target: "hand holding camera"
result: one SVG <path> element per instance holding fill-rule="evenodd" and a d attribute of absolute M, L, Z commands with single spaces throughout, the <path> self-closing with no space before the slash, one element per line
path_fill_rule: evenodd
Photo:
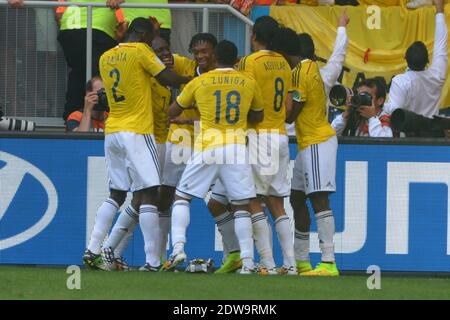
<path fill-rule="evenodd" d="M 84 112 L 88 111 L 92 111 L 96 105 L 98 103 L 99 99 L 97 92 L 88 92 L 85 97 L 85 99 Z"/>

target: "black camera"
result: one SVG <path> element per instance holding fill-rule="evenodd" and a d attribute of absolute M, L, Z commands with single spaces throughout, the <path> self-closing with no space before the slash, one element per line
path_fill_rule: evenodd
<path fill-rule="evenodd" d="M 351 106 L 356 109 L 362 106 L 371 106 L 372 104 L 372 97 L 369 93 L 365 92 L 361 92 L 351 97 Z"/>
<path fill-rule="evenodd" d="M 330 101 L 334 106 L 339 107 L 346 106 L 349 96 L 350 98 L 350 106 L 355 109 L 359 108 L 361 106 L 372 106 L 372 96 L 366 92 L 356 93 L 351 89 L 339 84 L 340 85 L 334 85 L 331 89 L 329 95 Z"/>
<path fill-rule="evenodd" d="M 391 116 L 391 125 L 393 130 L 399 132 L 404 132 L 406 136 L 423 137 L 444 137 L 445 135 L 444 130 L 450 130 L 450 118 L 435 116 L 432 118 L 428 118 L 413 112 L 403 109 L 395 109 Z"/>
<path fill-rule="evenodd" d="M 336 85 L 331 88 L 329 96 L 331 103 L 337 107 L 349 106 L 348 105 L 350 101 L 350 107 L 348 110 L 348 119 L 343 134 L 345 136 L 354 136 L 356 133 L 358 127 L 364 119 L 360 115 L 357 111 L 361 106 L 372 106 L 372 97 L 369 93 L 365 92 L 357 93 L 353 91 L 353 90 L 342 85 Z"/>
<path fill-rule="evenodd" d="M 97 91 L 98 101 L 98 102 L 93 108 L 94 111 L 98 111 L 109 112 L 109 107 L 106 93 L 104 88 L 103 88 Z"/>

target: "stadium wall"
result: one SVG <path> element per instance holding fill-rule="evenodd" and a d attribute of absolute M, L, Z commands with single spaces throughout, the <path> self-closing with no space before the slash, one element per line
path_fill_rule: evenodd
<path fill-rule="evenodd" d="M 379 140 L 341 138 L 337 158 L 337 192 L 330 197 L 336 220 L 336 234 L 335 239 L 338 265 L 343 270 L 366 270 L 369 265 L 377 265 L 384 271 L 429 271 L 450 272 L 450 141 L 437 139 L 431 140 Z M 94 222 L 96 210 L 108 193 L 102 136 L 90 134 L 73 135 L 26 133 L 0 133 L 0 264 L 62 265 L 79 264 Z M 219 265 L 222 257 L 220 238 L 203 200 L 195 200 L 192 205 L 191 223 L 188 233 L 187 251 L 189 258 L 213 258 Z M 143 241 L 141 233 L 137 230 L 125 256 L 131 265 L 139 266 L 144 263 Z M 312 259 L 316 263 L 320 257 L 315 224 L 313 222 L 311 239 Z M 274 247 L 277 264 L 281 264 L 281 252 L 274 233 Z M 292 160 L 296 154 L 296 146 L 294 142 L 290 146 Z M 287 213 L 292 214 L 291 207 L 286 199 Z"/>

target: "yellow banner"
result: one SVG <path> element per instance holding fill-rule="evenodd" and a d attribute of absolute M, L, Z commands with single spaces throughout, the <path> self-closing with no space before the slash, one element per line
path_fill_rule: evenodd
<path fill-rule="evenodd" d="M 343 82 L 346 86 L 352 86 L 358 72 L 363 72 L 366 77 L 383 76 L 388 84 L 393 76 L 405 72 L 407 66 L 404 58 L 406 50 L 414 41 L 423 41 L 428 49 L 431 62 L 434 41 L 435 21 L 435 10 L 433 6 L 425 7 L 414 10 L 408 10 L 400 6 L 392 7 L 358 6 L 321 6 L 315 7 L 299 5 L 295 6 L 272 6 L 269 14 L 285 26 L 293 29 L 297 32 L 307 32 L 313 37 L 317 55 L 326 59 L 331 55 L 335 41 L 338 17 L 346 7 L 350 21 L 347 27 L 347 34 L 349 38 L 349 44 L 344 65 L 349 68 L 351 72 L 345 72 Z M 450 69 L 447 65 L 447 78 L 442 92 L 441 103 L 441 109 L 450 106 Z M 447 26 L 450 27 L 450 5 L 445 5 L 445 11 Z"/>

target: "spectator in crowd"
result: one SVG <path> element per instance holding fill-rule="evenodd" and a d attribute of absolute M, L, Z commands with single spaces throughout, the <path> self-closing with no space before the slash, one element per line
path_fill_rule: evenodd
<path fill-rule="evenodd" d="M 390 117 L 387 113 L 383 111 L 383 107 L 386 97 L 386 87 L 377 79 L 366 79 L 358 85 L 357 90 L 358 94 L 363 93 L 367 93 L 371 95 L 372 99 L 372 106 L 361 106 L 355 110 L 350 106 L 341 114 L 334 119 L 331 125 L 338 135 L 347 135 L 346 133 L 348 126 L 350 112 L 357 112 L 355 119 L 357 119 L 357 123 L 353 123 L 356 127 L 354 135 L 357 136 L 382 137 L 393 137 L 393 133 L 390 124 Z"/>
<path fill-rule="evenodd" d="M 66 120 L 69 114 L 77 110 L 80 105 L 83 105 L 86 81 L 86 40 L 87 18 L 87 7 L 72 7 L 61 7 L 57 9 L 57 19 L 60 25 L 60 32 L 58 38 L 64 53 L 67 63 L 70 68 L 67 87 L 66 100 L 63 117 Z M 106 51 L 116 45 L 115 36 L 115 30 L 117 22 L 113 9 L 106 8 L 92 8 L 92 76 L 97 76 L 100 74 L 99 69 L 99 57 Z M 92 2 L 100 2 L 104 3 L 104 0 L 92 0 Z M 74 0 L 67 0 L 70 2 L 78 2 Z"/>
<path fill-rule="evenodd" d="M 8 0 L 8 2 L 11 6 L 15 8 L 19 8 L 23 7 L 24 3 L 24 0 Z"/>
<path fill-rule="evenodd" d="M 392 81 L 389 93 L 389 99 L 384 108 L 386 112 L 391 113 L 398 108 L 402 108 L 430 118 L 439 113 L 439 102 L 442 90 L 445 80 L 448 60 L 447 51 L 448 32 L 444 12 L 444 0 L 435 0 L 436 12 L 436 26 L 432 62 L 429 68 L 425 69 L 429 61 L 428 56 L 428 51 L 424 43 L 420 41 L 414 42 L 407 50 L 405 56 L 408 65 L 408 69 L 405 73 L 395 76 Z"/>
<path fill-rule="evenodd" d="M 98 92 L 103 89 L 103 84 L 100 77 L 96 76 L 87 82 L 86 87 L 86 94 L 84 100 L 84 109 L 72 112 L 68 117 L 66 123 L 66 132 L 87 132 L 92 131 L 99 132 L 103 132 L 104 128 L 104 124 L 107 117 L 107 112 L 94 110 L 95 106 L 97 106 L 99 102 L 99 97 Z"/>

